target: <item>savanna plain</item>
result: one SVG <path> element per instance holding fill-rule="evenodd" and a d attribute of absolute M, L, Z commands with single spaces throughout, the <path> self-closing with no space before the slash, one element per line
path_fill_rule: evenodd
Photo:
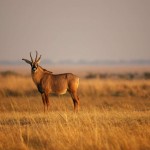
<path fill-rule="evenodd" d="M 80 111 L 75 113 L 73 110 L 73 103 L 69 94 L 59 96 L 53 95 L 50 96 L 50 110 L 44 114 L 42 99 L 35 86 L 30 75 L 24 75 L 13 72 L 1 72 L 0 75 L 0 149 L 3 150 L 75 150 L 146 150 L 150 149 L 150 74 L 145 72 L 144 76 L 136 74 L 128 74 L 116 76 L 114 75 L 100 74 L 89 74 L 85 77 L 80 77 L 80 84 L 78 92 L 80 99 Z"/>

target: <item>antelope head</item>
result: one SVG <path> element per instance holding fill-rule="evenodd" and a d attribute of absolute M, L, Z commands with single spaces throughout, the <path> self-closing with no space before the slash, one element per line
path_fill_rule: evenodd
<path fill-rule="evenodd" d="M 30 54 L 31 61 L 27 59 L 23 59 L 25 58 L 21 59 L 23 60 L 27 63 L 31 65 L 31 69 L 34 74 L 37 70 L 38 69 L 41 57 L 41 54 L 38 59 L 38 53 L 36 50 L 36 56 L 34 61 L 31 55 L 31 51 Z"/>

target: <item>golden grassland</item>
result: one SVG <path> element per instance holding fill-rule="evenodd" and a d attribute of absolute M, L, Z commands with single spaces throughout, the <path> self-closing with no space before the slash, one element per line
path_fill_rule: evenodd
<path fill-rule="evenodd" d="M 50 98 L 51 110 L 45 114 L 43 111 L 43 106 L 41 98 L 30 76 L 25 76 L 10 75 L 6 76 L 0 76 L 0 149 L 5 150 L 13 149 L 18 150 L 73 150 L 85 149 L 90 150 L 141 150 L 150 149 L 150 80 L 146 80 L 142 79 L 138 80 L 132 80 L 108 79 L 104 80 L 98 79 L 81 79 L 80 82 L 79 92 L 80 100 L 80 110 L 77 114 L 73 112 L 73 104 L 69 94 L 61 96 L 52 95 Z"/>

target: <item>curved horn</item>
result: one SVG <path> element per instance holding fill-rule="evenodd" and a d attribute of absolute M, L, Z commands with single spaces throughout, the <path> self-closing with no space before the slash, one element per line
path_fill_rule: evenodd
<path fill-rule="evenodd" d="M 38 53 L 36 50 L 36 56 L 35 61 L 37 61 Z"/>
<path fill-rule="evenodd" d="M 36 62 L 39 62 L 41 58 L 41 54 L 40 56 L 37 60 Z"/>
<path fill-rule="evenodd" d="M 30 53 L 30 57 L 33 64 L 33 59 L 31 55 L 31 51 Z"/>

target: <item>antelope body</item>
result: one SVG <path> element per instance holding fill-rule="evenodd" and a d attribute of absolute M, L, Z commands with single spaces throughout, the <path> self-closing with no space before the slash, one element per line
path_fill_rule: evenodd
<path fill-rule="evenodd" d="M 74 109 L 75 111 L 78 110 L 79 104 L 79 98 L 77 94 L 77 91 L 79 83 L 79 77 L 71 73 L 58 74 L 54 74 L 38 65 L 41 57 L 41 55 L 37 60 L 38 54 L 36 50 L 36 57 L 34 62 L 30 52 L 31 61 L 30 61 L 26 59 L 21 59 L 23 60 L 27 63 L 31 65 L 31 75 L 34 82 L 37 87 L 38 90 L 41 94 L 44 106 L 44 113 L 47 105 L 47 111 L 49 107 L 49 94 L 54 93 L 60 95 L 60 94 L 64 94 L 68 91 L 70 94 L 72 98 L 74 105 Z"/>

